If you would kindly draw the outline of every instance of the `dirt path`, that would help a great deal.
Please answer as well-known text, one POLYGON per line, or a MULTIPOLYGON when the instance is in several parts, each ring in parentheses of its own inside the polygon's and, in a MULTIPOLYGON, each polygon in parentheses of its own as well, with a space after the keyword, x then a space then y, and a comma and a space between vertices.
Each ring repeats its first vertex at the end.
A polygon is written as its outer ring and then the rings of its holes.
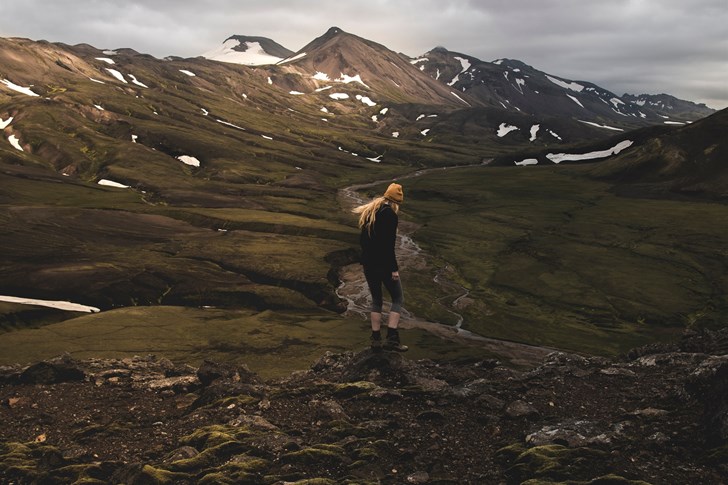
MULTIPOLYGON (((449 312, 456 316, 458 323, 454 326, 433 322, 420 318, 403 308, 400 326, 404 328, 417 328, 425 330, 441 338, 467 345, 475 345, 508 361, 515 365, 533 365, 541 362, 544 357, 557 349, 535 346, 480 336, 462 328, 463 316, 457 311, 460 305, 466 304, 469 293, 467 289, 448 279, 445 273, 447 266, 433 278, 433 283, 445 289, 447 296, 440 298, 439 303, 449 312)), ((353 264, 342 268, 340 272, 341 285, 337 290, 337 295, 348 302, 347 314, 358 315, 367 320, 371 300, 360 264, 353 264)), ((408 270, 425 270, 428 266, 429 255, 420 248, 412 237, 418 226, 410 221, 400 221, 397 243, 397 259, 405 276, 408 270)), ((353 185, 339 190, 339 203, 346 212, 367 201, 359 192, 364 189, 386 183, 390 180, 380 180, 369 183, 353 185)), ((464 167, 446 168, 422 170, 398 178, 399 181, 414 178, 436 171, 451 170, 464 167)))

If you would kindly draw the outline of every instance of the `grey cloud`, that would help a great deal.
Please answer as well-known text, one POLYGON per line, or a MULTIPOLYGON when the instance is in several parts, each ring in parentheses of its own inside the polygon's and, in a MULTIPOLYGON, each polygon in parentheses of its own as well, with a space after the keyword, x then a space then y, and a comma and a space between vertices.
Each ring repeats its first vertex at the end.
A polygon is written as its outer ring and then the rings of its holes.
POLYGON ((337 0, 280 0, 273 2, 222 0, 128 0, 122 3, 104 0, 28 0, 0 4, 0 35, 13 35, 70 43, 87 43, 104 48, 130 47, 162 58, 167 55, 196 56, 208 51, 233 34, 266 36, 296 51, 334 25, 408 55, 417 56, 438 45, 485 60, 507 57, 519 59, 537 68, 561 77, 594 82, 614 92, 654 93, 663 91, 717 108, 728 107, 728 93, 718 80, 728 78, 728 42, 725 27, 728 23, 728 8, 723 0, 616 0, 607 3, 578 0, 352 0, 344 2, 337 0))

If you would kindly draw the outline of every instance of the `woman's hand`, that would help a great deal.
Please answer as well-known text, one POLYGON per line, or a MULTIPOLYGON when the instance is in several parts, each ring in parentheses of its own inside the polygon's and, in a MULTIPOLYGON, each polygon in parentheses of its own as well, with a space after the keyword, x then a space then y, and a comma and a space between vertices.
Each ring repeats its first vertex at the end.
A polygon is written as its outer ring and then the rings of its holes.
POLYGON ((392 273, 392 280, 396 281, 400 279, 399 272, 397 271, 393 272, 392 273))

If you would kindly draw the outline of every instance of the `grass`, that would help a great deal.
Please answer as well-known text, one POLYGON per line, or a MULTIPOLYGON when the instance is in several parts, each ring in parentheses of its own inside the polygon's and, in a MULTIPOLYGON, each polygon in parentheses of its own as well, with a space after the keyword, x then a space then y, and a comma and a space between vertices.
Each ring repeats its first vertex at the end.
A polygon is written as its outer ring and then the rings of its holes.
MULTIPOLYGON (((479 334, 591 353, 616 354, 643 343, 671 338, 686 327, 722 327, 728 306, 726 273, 728 233, 720 222, 728 217, 728 206, 701 202, 637 199, 614 196, 609 185, 583 177, 576 168, 549 167, 523 169, 477 168, 438 173, 407 181, 407 213, 422 225, 414 236, 422 246, 457 269, 457 278, 471 291, 474 303, 464 310, 465 327, 479 334)), ((413 278, 409 304, 426 313, 432 304, 421 285, 432 285, 428 277, 413 278)))
MULTIPOLYGON (((265 375, 303 367, 325 350, 355 349, 366 342, 366 324, 333 314, 332 256, 357 247, 354 219, 340 210, 336 189, 356 183, 390 179, 413 169, 477 163, 514 149, 496 138, 494 126, 502 120, 481 112, 474 120, 442 115, 425 138, 411 120, 430 109, 382 102, 391 111, 377 123, 370 122, 371 110, 332 102, 326 93, 291 97, 267 82, 268 71, 199 60, 161 61, 116 55, 117 67, 152 86, 145 89, 110 81, 96 60, 76 59, 82 75, 56 67, 29 50, 11 68, 38 86, 56 86, 39 99, 2 95, 0 109, 15 115, 11 127, 31 149, 21 153, 6 144, 0 146, 0 294, 70 301, 101 307, 105 312, 86 316, 0 304, 0 354, 5 362, 37 360, 66 351, 82 356, 157 352, 181 361, 243 359, 265 375), (101 177, 133 186, 127 190, 96 186, 101 177), (184 154, 200 158, 201 168, 188 167, 173 157, 184 154), (107 78, 105 85, 88 81, 88 76, 107 78), (328 122, 321 121, 323 105, 329 106, 328 122), (179 73, 178 69, 194 70, 194 79, 179 73), (364 159, 382 154, 382 164, 364 159), (242 130, 218 123, 218 119, 240 126, 242 130)), ((686 326, 716 326, 726 313, 726 233, 717 221, 725 220, 725 206, 685 202, 638 200, 615 197, 610 185, 588 179, 570 169, 531 167, 523 171, 490 167, 433 173, 407 182, 403 217, 419 221, 418 242, 435 256, 430 269, 404 274, 408 307, 418 315, 454 325, 457 317, 440 305, 455 296, 431 282, 437 271, 470 290, 472 302, 462 311, 466 327, 480 334, 588 352, 616 353, 636 344, 670 337, 686 326)), ((409 332, 410 356, 451 358, 482 355, 477 349, 457 347, 424 333, 409 332)))
MULTIPOLYGON (((76 358, 116 358, 153 354, 169 358, 174 361, 198 365, 205 359, 222 362, 244 363, 264 378, 283 377, 293 371, 307 368, 327 351, 338 352, 363 349, 368 345, 368 322, 314 310, 310 312, 232 310, 220 308, 197 308, 170 306, 148 307, 130 307, 81 316, 39 328, 7 333, 0 336, 0 365, 31 362, 56 356, 66 352, 76 358)), ((463 349, 416 330, 408 330, 403 333, 415 347, 410 353, 412 358, 435 357, 443 358, 484 357, 478 349, 463 349)))

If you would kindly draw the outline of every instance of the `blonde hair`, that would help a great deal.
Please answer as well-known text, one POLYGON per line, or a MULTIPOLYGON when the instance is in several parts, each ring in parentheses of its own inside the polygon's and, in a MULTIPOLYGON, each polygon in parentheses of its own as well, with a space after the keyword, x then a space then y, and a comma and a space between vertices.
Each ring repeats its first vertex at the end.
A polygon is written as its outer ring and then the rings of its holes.
POLYGON ((399 204, 389 200, 384 197, 377 197, 370 202, 354 208, 352 212, 356 214, 360 214, 358 223, 358 227, 361 229, 366 228, 370 235, 373 228, 378 210, 385 204, 389 204, 396 214, 399 210, 399 204))

